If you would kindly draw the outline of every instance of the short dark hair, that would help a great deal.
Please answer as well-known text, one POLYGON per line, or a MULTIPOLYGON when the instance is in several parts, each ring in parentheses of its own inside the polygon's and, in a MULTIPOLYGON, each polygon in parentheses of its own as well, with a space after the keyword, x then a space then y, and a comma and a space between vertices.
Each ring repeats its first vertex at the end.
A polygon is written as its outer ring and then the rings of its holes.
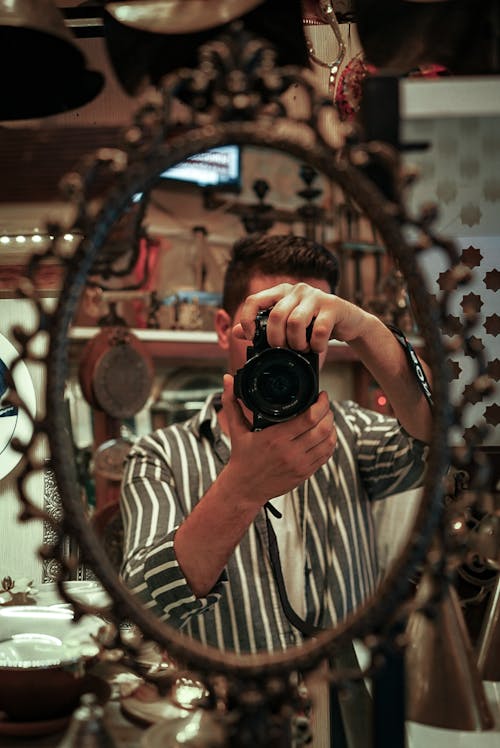
POLYGON ((252 234, 236 241, 225 273, 222 302, 222 307, 232 317, 239 306, 247 296, 251 279, 257 275, 287 275, 298 280, 309 278, 327 281, 333 294, 336 290, 339 278, 339 268, 336 256, 324 246, 312 240, 296 235, 282 235, 252 234))

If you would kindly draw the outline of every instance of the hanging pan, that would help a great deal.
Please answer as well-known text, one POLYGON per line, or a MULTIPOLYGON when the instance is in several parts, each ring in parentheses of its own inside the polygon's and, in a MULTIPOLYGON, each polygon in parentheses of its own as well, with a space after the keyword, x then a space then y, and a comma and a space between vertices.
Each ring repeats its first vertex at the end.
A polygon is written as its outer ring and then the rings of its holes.
POLYGON ((105 412, 115 419, 124 419, 132 417, 144 407, 150 394, 154 375, 154 369, 152 360, 141 341, 128 328, 121 326, 103 327, 98 334, 88 342, 83 352, 79 368, 79 379, 84 397, 93 408, 105 412))

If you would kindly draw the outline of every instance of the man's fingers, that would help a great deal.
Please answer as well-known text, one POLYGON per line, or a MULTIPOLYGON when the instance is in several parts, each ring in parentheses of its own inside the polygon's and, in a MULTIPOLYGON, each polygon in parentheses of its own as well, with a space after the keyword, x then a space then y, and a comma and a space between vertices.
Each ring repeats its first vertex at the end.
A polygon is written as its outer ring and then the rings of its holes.
POLYGON ((241 331, 237 325, 234 330, 237 337, 252 340, 255 333, 255 318, 260 310, 271 308, 267 324, 267 340, 271 347, 287 347, 300 351, 312 350, 322 352, 326 347, 334 325, 336 297, 321 290, 300 282, 295 284, 283 283, 264 291, 259 292, 248 297, 243 307, 240 321, 241 331), (310 341, 307 340, 307 331, 312 322, 312 333, 310 341))
POLYGON ((306 433, 317 426, 321 419, 330 411, 330 407, 328 397, 325 391, 319 393, 318 400, 305 411, 287 421, 283 422, 279 425, 282 430, 283 436, 291 441, 299 438, 306 433))
POLYGON ((288 283, 284 283, 249 296, 246 300, 243 308, 240 322, 246 338, 252 340, 255 333, 255 319, 259 311, 273 307, 285 296, 289 293, 293 286, 288 283))
POLYGON ((222 398, 223 407, 227 418, 231 436, 239 434, 243 432, 248 432, 249 427, 239 404, 234 395, 234 380, 232 375, 228 374, 224 374, 223 381, 224 388, 222 398))
POLYGON ((249 341, 245 333, 241 324, 242 323, 238 323, 233 327, 232 332, 233 337, 234 337, 240 340, 245 340, 249 341))

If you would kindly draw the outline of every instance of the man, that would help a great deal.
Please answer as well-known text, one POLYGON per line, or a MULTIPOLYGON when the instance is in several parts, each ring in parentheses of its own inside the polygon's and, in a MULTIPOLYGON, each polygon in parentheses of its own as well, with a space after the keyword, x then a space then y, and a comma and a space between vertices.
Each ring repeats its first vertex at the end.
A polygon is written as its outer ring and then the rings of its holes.
POLYGON ((236 652, 278 651, 300 642, 303 635, 283 610, 268 544, 274 528, 288 601, 294 613, 312 627, 329 627, 341 620, 372 593, 377 581, 377 564, 371 502, 418 485, 422 479, 431 421, 429 404, 400 342, 379 319, 334 294, 339 274, 335 257, 322 246, 298 236, 250 236, 236 243, 225 277, 222 305, 215 318, 219 344, 229 358, 222 397, 211 397, 196 417, 140 439, 130 451, 122 487, 122 510, 125 538, 122 577, 140 599, 166 621, 205 643, 236 652), (306 411, 289 420, 253 431, 252 415, 233 393, 233 377, 246 360, 246 351, 253 338, 257 311, 270 308, 267 335, 269 345, 316 351, 322 366, 330 337, 347 342, 383 388, 398 420, 368 411, 351 402, 330 402, 324 390, 306 411), (313 322, 309 344, 305 332, 313 322))

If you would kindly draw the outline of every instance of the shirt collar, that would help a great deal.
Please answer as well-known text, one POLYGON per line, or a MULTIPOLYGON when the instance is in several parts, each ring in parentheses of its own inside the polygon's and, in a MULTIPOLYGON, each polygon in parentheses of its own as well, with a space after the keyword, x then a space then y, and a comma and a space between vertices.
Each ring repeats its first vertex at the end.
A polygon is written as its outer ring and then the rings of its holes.
POLYGON ((222 407, 221 400, 221 393, 212 393, 205 401, 199 412, 189 421, 188 426, 197 438, 206 437, 213 443, 219 439, 221 435, 221 429, 218 421, 217 414, 222 407))

